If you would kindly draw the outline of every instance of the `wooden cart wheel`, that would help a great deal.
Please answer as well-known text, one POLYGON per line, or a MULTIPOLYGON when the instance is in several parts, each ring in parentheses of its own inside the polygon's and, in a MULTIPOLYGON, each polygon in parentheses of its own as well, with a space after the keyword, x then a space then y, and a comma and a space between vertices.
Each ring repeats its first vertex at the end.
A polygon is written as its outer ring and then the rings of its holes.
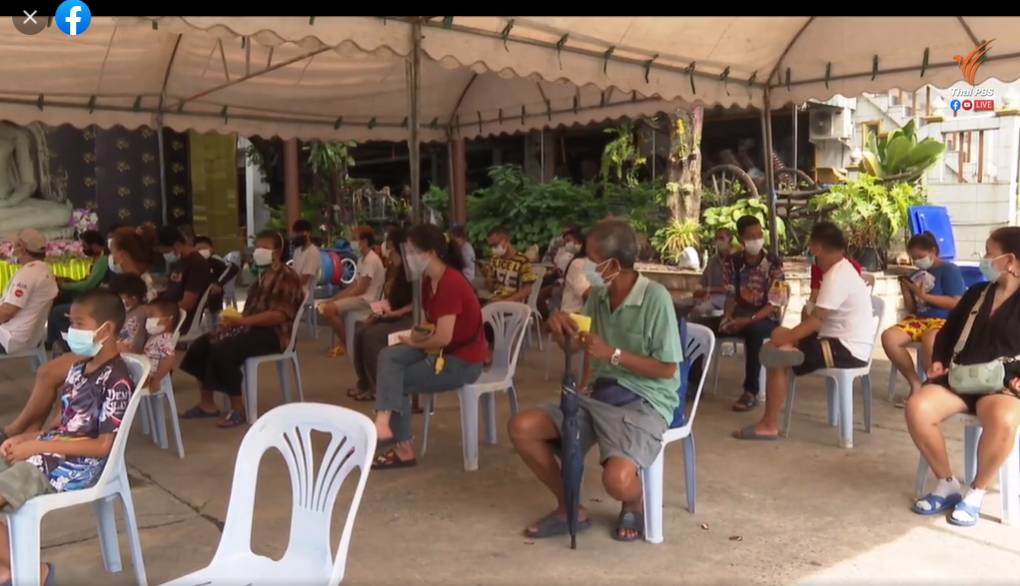
POLYGON ((718 205, 723 206, 731 205, 740 199, 749 198, 759 198, 759 193, 751 176, 742 169, 734 165, 725 164, 713 167, 703 174, 703 188, 713 190, 719 197, 718 205))
POLYGON ((787 168, 774 171, 776 191, 782 193, 793 193, 817 189, 817 183, 809 175, 798 169, 787 168))

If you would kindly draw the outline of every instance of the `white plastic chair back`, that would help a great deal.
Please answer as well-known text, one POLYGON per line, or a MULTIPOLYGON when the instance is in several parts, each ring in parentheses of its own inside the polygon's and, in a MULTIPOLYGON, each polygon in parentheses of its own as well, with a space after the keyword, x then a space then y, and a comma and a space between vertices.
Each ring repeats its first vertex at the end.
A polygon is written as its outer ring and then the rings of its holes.
POLYGON ((249 429, 238 451, 227 514, 220 543, 210 565, 204 569, 174 581, 170 584, 227 583, 231 584, 276 583, 339 585, 344 578, 348 551, 354 523, 368 479, 377 441, 374 423, 363 414, 336 405, 297 403, 280 406, 270 411, 249 429), (269 449, 277 449, 286 462, 292 485, 292 515, 287 550, 279 561, 253 554, 251 544, 256 488, 261 460, 269 449), (335 556, 330 552, 330 529, 336 498, 345 480, 356 467, 360 472, 357 485, 343 528, 335 556), (320 459, 316 459, 312 446, 312 431, 331 435, 328 446, 320 459))
MULTIPOLYGON (((224 297, 224 303, 226 306, 237 307, 236 291, 236 278, 229 281, 223 285, 224 297)), ((241 268, 241 253, 238 251, 233 251, 224 256, 224 261, 241 268)))
POLYGON ((290 354, 295 352, 297 340, 297 333, 303 316, 303 312, 308 310, 311 297, 310 293, 306 292, 301 304, 296 312, 291 331, 287 348, 284 350, 283 354, 290 354))
POLYGON ((526 305, 516 302, 493 302, 482 308, 482 315, 484 323, 491 325, 494 333, 493 356, 493 364, 490 372, 503 374, 512 374, 515 370, 524 336, 524 332, 531 314, 530 308, 526 305))
MULTIPOLYGON (((684 357, 692 364, 699 358, 704 358, 703 373, 710 372, 711 364, 714 354, 716 340, 712 331, 708 328, 699 324, 687 323, 687 330, 688 337, 684 351, 684 357)), ((681 437, 689 434, 695 418, 707 376, 703 375, 700 379, 692 406, 683 426, 675 428, 681 437)))
POLYGON ((240 251, 232 251, 223 257, 224 261, 234 265, 240 267, 241 263, 241 255, 240 251))
POLYGON ((187 311, 183 309, 179 309, 179 314, 177 323, 175 327, 173 341, 175 345, 180 336, 181 330, 186 319, 187 315, 187 311))
POLYGON ((204 323, 202 319, 211 289, 211 285, 205 291, 199 300, 195 310, 194 317, 187 332, 179 335, 179 341, 185 342, 189 342, 193 341, 205 333, 204 327, 204 323))
POLYGON ((876 283, 876 275, 872 273, 866 272, 862 272, 861 276, 869 288, 869 292, 873 294, 876 283))
POLYGON ((532 289, 527 299, 527 306, 538 315, 537 301, 541 288, 541 284, 547 270, 546 266, 534 265, 533 270, 536 280, 533 284, 532 289))

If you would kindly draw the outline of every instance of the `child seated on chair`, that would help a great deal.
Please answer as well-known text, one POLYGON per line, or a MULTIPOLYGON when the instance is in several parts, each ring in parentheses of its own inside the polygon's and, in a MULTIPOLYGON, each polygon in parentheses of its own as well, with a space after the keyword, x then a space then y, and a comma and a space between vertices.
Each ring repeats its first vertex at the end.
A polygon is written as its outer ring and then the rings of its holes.
MULTIPOLYGON (((118 295, 102 288, 81 293, 70 306, 70 327, 67 339, 71 352, 84 358, 71 365, 60 393, 60 410, 50 427, 41 434, 32 432, 8 438, 0 448, 0 513, 13 514, 32 498, 48 494, 89 488, 99 479, 111 451, 134 388, 130 372, 117 347, 117 335, 125 319, 125 308, 118 295)), ((0 584, 9 584, 11 580, 10 556, 4 555, 0 557, 0 584)), ((40 584, 49 585, 53 583, 54 568, 46 562, 40 570, 40 584)), ((7 528, 0 524, 0 552, 10 552, 10 546, 7 528)))
POLYGON ((180 316, 178 303, 164 299, 158 299, 147 304, 147 317, 145 325, 145 329, 148 336, 144 345, 144 354, 149 359, 151 366, 151 373, 149 379, 149 388, 151 393, 159 392, 163 378, 167 377, 175 364, 176 329, 180 316))

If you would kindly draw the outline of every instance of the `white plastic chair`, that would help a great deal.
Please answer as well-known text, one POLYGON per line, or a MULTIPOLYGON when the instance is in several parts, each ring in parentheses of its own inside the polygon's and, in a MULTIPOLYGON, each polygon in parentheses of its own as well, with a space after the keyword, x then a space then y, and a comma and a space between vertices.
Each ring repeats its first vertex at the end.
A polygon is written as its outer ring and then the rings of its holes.
MULTIPOLYGON (((907 347, 912 347, 916 349, 916 359, 915 364, 916 372, 923 383, 927 378, 927 374, 923 365, 925 360, 922 343, 910 342, 907 347)), ((887 391, 887 400, 891 402, 894 398, 896 390, 896 385, 900 376, 900 374, 896 367, 891 365, 887 391)))
MULTIPOLYGON (((880 297, 871 296, 872 311, 872 326, 874 330, 874 338, 872 350, 865 366, 847 369, 827 368, 818 370, 805 376, 812 377, 824 377, 826 381, 827 403, 827 417, 829 425, 834 426, 838 424, 840 431, 840 447, 853 448, 853 384, 856 379, 861 378, 862 393, 864 408, 864 423, 866 432, 870 434, 872 425, 872 384, 870 373, 875 346, 878 342, 882 317, 884 313, 884 302, 880 297)), ((782 433, 784 437, 788 436, 791 424, 797 377, 790 376, 782 433)))
MULTIPOLYGON (((663 543, 664 452, 669 443, 679 440, 683 441, 684 455, 685 483, 688 511, 693 514, 696 506, 696 454, 692 428, 704 386, 705 377, 701 376, 692 407, 682 426, 670 429, 662 436, 663 447, 652 466, 641 471, 644 496, 645 540, 654 544, 663 543)), ((705 373, 714 354, 715 336, 709 328, 695 324, 687 324, 688 339, 683 354, 692 362, 702 356, 705 361, 705 373)))
POLYGON ((6 515, 10 542, 11 564, 14 586, 37 586, 42 583, 40 579, 40 527, 43 516, 50 512, 92 502, 104 565, 108 572, 115 573, 122 571, 122 567, 113 502, 115 497, 120 496, 124 509, 124 521, 138 586, 147 586, 147 582, 134 507, 124 457, 124 453, 132 422, 139 404, 147 393, 145 385, 150 371, 149 361, 142 355, 121 354, 135 383, 135 391, 130 399, 104 469, 95 485, 85 489, 38 496, 30 499, 17 511, 6 515))
POLYGON ((212 287, 208 287, 199 300, 192 320, 188 331, 181 333, 177 341, 182 344, 189 344, 206 333, 205 322, 204 324, 203 317, 212 287))
MULTIPOLYGON (((173 428, 179 457, 184 459, 184 449, 179 420, 176 410, 176 403, 171 374, 168 373, 161 381, 160 390, 156 393, 151 393, 145 398, 140 406, 142 417, 148 419, 148 425, 143 425, 142 430, 143 434, 148 433, 152 429, 152 440, 162 449, 168 449, 169 445, 166 426, 167 414, 164 410, 163 403, 165 398, 169 415, 169 419, 173 428)), ((173 345, 175 346, 187 314, 186 310, 181 309, 174 334, 173 345)))
MULTIPOLYGON (((237 307, 236 284, 236 277, 223 285, 224 297, 224 306, 237 307)), ((232 251, 223 257, 224 261, 241 268, 241 255, 240 251, 232 251)))
POLYGON ((287 367, 288 363, 292 366, 298 394, 299 401, 304 401, 302 380, 296 347, 298 326, 301 322, 303 312, 308 300, 307 295, 295 317, 292 326, 290 340, 287 347, 282 353, 249 358, 245 361, 243 369, 243 391, 246 408, 246 416, 249 424, 254 424, 258 417, 258 366, 264 363, 275 362, 277 370, 284 403, 291 403, 291 394, 287 367))
MULTIPOLYGON (((999 521, 1003 524, 1015 527, 1020 526, 1020 434, 1018 434, 1013 450, 999 471, 999 489, 1002 515, 999 521)), ((981 422, 975 415, 961 414, 948 418, 945 422, 965 425, 964 443, 965 471, 965 485, 969 486, 975 478, 977 469, 977 450, 982 430, 981 422)), ((924 456, 920 454, 917 472, 915 491, 917 500, 925 496, 926 481, 928 476, 929 465, 924 456)))
POLYGON ((531 310, 531 315, 529 323, 527 325, 527 337, 529 348, 532 342, 532 334, 531 330, 533 325, 539 350, 542 350, 543 346, 541 335, 541 325, 542 319, 537 307, 537 302, 539 294, 541 290, 541 284, 547 270, 546 266, 536 265, 533 266, 533 271, 536 278, 526 302, 527 307, 531 310))
POLYGON ((0 353, 0 361, 4 360, 21 359, 28 359, 31 371, 36 373, 40 367, 48 361, 48 355, 45 348, 45 342, 47 327, 47 319, 52 309, 52 305, 48 309, 37 318, 36 328, 31 341, 36 343, 27 350, 13 353, 0 353))
MULTIPOLYGON (((484 398, 487 440, 490 445, 497 444, 495 392, 508 392, 512 416, 518 413, 518 401, 513 378, 531 311, 525 304, 514 302, 494 302, 482 308, 483 320, 494 329, 493 365, 474 383, 465 386, 457 392, 460 402, 464 467, 466 471, 478 470, 479 422, 479 401, 484 398)), ((422 455, 427 452, 429 428, 436 395, 429 393, 426 397, 422 455)))
POLYGON ((229 504, 221 539, 215 554, 207 567, 166 583, 161 586, 228 586, 292 584, 304 586, 338 586, 345 577, 346 564, 353 527, 369 476, 377 442, 375 424, 365 415, 335 405, 305 403, 284 405, 271 410, 247 432, 238 452, 229 504), (292 485, 292 509, 287 550, 278 561, 253 553, 251 544, 256 488, 260 463, 266 452, 274 449, 282 455, 287 465, 292 485), (335 554, 331 550, 330 529, 338 493, 353 470, 359 469, 359 476, 335 554), (320 460, 313 452, 312 432, 330 434, 329 444, 320 460))

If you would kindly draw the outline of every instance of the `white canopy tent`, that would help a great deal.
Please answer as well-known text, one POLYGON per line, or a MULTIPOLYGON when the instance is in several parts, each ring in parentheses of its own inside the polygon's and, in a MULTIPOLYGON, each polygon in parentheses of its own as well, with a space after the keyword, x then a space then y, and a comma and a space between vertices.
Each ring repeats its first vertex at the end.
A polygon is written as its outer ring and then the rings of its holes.
MULTIPOLYGON (((399 54, 379 45, 367 53, 351 42, 328 46, 316 41, 293 43, 263 43, 264 35, 244 40, 214 28, 209 34, 174 18, 157 26, 145 19, 96 17, 84 34, 71 38, 52 26, 35 36, 23 36, 6 22, 7 33, 0 32, 0 119, 25 124, 36 120, 49 125, 152 126, 164 125, 179 130, 213 131, 287 138, 404 141, 409 133, 408 64, 410 33, 406 31, 399 54)), ((574 84, 504 76, 453 65, 452 69, 424 56, 421 71, 420 141, 446 141, 449 135, 467 138, 653 114, 670 105, 643 95, 574 84)), ((350 18, 350 22, 385 27, 373 19, 350 18)), ((410 26, 394 22, 392 29, 410 26)))

